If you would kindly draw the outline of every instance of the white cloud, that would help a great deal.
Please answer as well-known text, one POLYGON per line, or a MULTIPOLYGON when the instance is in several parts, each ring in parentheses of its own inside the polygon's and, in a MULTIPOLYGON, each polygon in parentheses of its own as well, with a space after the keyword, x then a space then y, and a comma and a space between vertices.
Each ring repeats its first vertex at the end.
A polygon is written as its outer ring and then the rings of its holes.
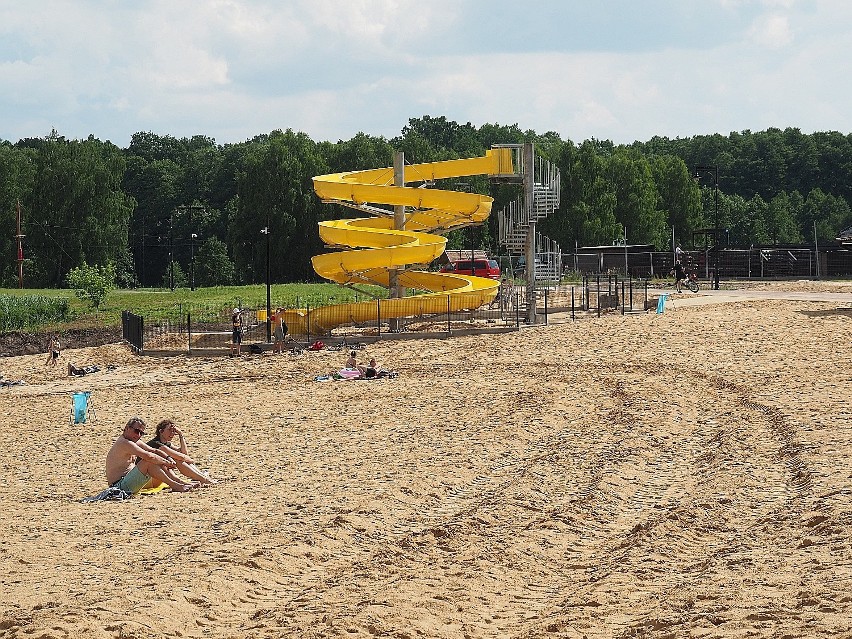
POLYGON ((752 26, 749 32, 750 38, 757 44, 764 47, 775 49, 783 47, 791 43, 793 39, 793 35, 790 27, 789 20, 786 16, 776 15, 761 16, 752 26))
POLYGON ((392 138, 412 117, 444 115, 459 122, 515 124, 542 132, 553 130, 576 142, 591 137, 626 142, 658 135, 676 136, 793 125, 806 130, 851 129, 848 51, 852 48, 852 5, 842 0, 718 0, 697 4, 663 0, 648 0, 639 17, 635 3, 617 0, 605 10, 581 0, 541 0, 522 9, 507 1, 325 0, 213 0, 202 4, 154 0, 141 4, 94 0, 84 3, 44 2, 0 4, 0 139, 45 136, 52 126, 68 137, 97 136, 125 146, 134 132, 144 130, 180 136, 204 134, 223 142, 240 141, 276 128, 301 129, 317 140, 347 139, 359 131, 392 138), (546 38, 524 37, 545 29, 546 38))

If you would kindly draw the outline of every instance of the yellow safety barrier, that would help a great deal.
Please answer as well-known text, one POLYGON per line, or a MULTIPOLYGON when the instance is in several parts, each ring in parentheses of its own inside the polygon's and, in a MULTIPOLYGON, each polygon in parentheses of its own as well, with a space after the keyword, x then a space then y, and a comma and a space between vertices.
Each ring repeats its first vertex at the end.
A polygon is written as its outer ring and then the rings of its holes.
MULTIPOLYGON (((380 204, 407 207, 404 230, 395 229, 393 217, 373 217, 319 222, 320 236, 327 244, 355 249, 317 255, 311 260, 315 271, 323 277, 340 284, 373 284, 389 287, 391 270, 404 269, 410 265, 430 263, 444 252, 447 239, 430 231, 445 232, 454 228, 483 222, 490 215, 493 198, 479 194, 406 186, 395 186, 393 167, 318 176, 313 179, 315 193, 325 201, 350 205, 380 204)), ((281 313, 292 333, 326 332, 342 324, 384 319, 451 312, 478 307, 493 300, 497 293, 499 283, 487 278, 413 270, 397 270, 399 285, 428 293, 397 299, 327 306, 309 310, 289 310, 281 313)), ((511 149, 506 148, 491 149, 482 157, 404 166, 405 184, 484 174, 495 176, 513 174, 511 149)))

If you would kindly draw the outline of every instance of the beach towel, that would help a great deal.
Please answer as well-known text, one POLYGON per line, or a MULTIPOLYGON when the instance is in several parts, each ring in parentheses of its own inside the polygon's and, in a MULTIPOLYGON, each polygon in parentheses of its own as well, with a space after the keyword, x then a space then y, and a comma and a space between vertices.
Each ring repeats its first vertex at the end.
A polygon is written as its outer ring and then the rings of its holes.
POLYGON ((68 375, 77 377, 98 372, 102 369, 98 365, 93 365, 82 367, 77 367, 70 363, 69 362, 68 369, 68 375))
POLYGON ((120 501, 132 498, 132 494, 124 491, 119 488, 111 486, 96 495, 84 498, 80 501, 83 503, 89 503, 103 501, 120 501))

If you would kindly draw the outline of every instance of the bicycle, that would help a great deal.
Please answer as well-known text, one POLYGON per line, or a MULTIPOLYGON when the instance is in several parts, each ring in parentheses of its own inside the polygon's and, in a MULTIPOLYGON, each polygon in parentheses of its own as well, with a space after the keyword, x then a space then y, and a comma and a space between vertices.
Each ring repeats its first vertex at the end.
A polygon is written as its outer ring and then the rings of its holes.
MULTIPOLYGON (((683 286, 684 286, 693 293, 698 293, 700 286, 697 277, 695 273, 690 272, 686 274, 686 278, 682 282, 683 286)), ((677 280, 674 285, 677 286, 677 280)))

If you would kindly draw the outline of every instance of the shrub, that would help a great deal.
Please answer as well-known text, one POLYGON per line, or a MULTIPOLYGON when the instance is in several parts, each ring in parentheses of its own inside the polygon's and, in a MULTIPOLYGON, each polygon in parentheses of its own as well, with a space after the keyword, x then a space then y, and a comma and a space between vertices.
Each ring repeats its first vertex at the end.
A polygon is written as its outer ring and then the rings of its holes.
POLYGON ((100 305, 107 295, 115 286, 115 268, 111 263, 104 267, 98 266, 90 266, 84 262, 81 266, 74 268, 68 273, 67 280, 69 287, 75 289, 75 294, 80 300, 89 300, 97 311, 100 305))

